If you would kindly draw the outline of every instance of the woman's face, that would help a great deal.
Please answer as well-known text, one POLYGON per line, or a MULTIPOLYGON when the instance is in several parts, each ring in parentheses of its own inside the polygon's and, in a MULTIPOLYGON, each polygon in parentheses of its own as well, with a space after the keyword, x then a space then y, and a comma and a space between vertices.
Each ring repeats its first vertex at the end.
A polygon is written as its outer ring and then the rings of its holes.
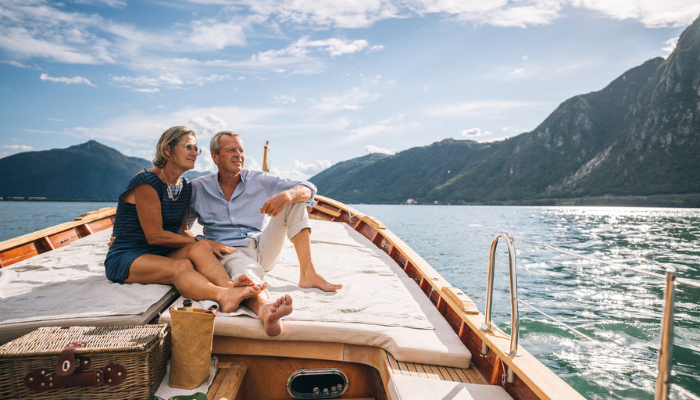
POLYGON ((180 138, 177 144, 171 148, 171 153, 169 161, 181 168, 187 170, 193 169, 198 155, 197 140, 192 134, 186 135, 180 138))

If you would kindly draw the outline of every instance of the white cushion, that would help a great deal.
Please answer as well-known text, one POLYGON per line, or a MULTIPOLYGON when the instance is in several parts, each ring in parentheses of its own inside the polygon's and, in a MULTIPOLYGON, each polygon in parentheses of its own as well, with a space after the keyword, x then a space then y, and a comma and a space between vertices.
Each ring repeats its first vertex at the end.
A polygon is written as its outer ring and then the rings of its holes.
POLYGON ((512 400, 512 397, 507 393, 503 387, 494 385, 464 383, 429 379, 402 375, 393 375, 390 380, 389 387, 389 392, 392 400, 478 400, 482 399, 493 400, 512 400))
MULTIPOLYGON (((285 247, 279 263, 267 276, 272 297, 288 292, 294 299, 298 310, 283 320, 284 330, 280 336, 270 337, 265 334, 262 323, 256 318, 218 314, 215 320, 215 335, 268 340, 333 342, 380 347, 392 354, 398 361, 469 368, 472 355, 415 282, 406 276, 402 269, 385 253, 376 248, 369 240, 343 223, 312 220, 312 251, 316 268, 330 281, 347 285, 337 294, 324 293, 317 289, 301 289, 289 284, 298 280, 298 265, 293 247, 285 247), (307 317, 315 315, 312 307, 319 307, 317 320, 307 317), (416 329, 416 324, 430 328, 416 329), (375 288, 373 292, 368 292, 369 288, 375 288), (353 312, 343 312, 344 308, 353 312)), ((170 317, 167 309, 161 316, 161 322, 169 323, 170 317)))

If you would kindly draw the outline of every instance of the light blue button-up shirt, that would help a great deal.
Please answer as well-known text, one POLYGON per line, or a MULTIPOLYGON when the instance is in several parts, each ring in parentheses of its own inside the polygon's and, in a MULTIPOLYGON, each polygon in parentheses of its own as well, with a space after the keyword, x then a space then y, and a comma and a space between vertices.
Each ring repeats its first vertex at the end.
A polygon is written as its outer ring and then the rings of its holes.
POLYGON ((250 237, 257 241, 262 231, 266 227, 270 217, 261 213, 260 209, 268 199, 282 192, 300 184, 309 187, 312 191, 312 198, 305 203, 312 207, 317 203, 314 199, 317 189, 312 183, 305 181, 298 181, 276 177, 259 171, 241 170, 241 181, 228 202, 218 182, 217 172, 192 180, 192 187, 193 191, 190 205, 189 218, 190 226, 196 218, 203 227, 204 237, 232 246, 246 246, 250 237))

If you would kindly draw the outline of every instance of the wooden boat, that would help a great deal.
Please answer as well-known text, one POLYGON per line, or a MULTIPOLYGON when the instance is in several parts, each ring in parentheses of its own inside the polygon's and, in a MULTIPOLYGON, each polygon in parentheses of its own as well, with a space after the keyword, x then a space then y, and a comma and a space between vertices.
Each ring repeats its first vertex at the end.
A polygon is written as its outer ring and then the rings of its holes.
MULTIPOLYGON (((503 388, 509 397, 516 399, 577 399, 583 397, 523 348, 518 348, 519 355, 509 355, 510 337, 499 329, 489 332, 479 329, 485 319, 469 297, 451 285, 422 258, 379 221, 332 199, 317 195, 318 204, 310 211, 310 218, 345 225, 371 242, 379 251, 389 256, 420 288, 419 296, 425 296, 472 356, 469 368, 457 368, 434 362, 430 364, 397 360, 391 353, 379 347, 341 342, 315 341, 311 338, 303 341, 272 341, 218 335, 214 337, 213 352, 219 359, 219 372, 209 392, 209 398, 243 399, 247 398, 282 399, 291 398, 287 383, 293 371, 343 371, 347 378, 341 399, 392 399, 423 398, 411 386, 411 379, 417 380, 414 384, 431 393, 438 393, 440 385, 448 384, 452 394, 467 393, 466 388, 503 388)), ((116 208, 104 208, 80 216, 72 221, 0 243, 0 267, 7 267, 16 263, 78 242, 98 232, 111 228, 116 208)), ((305 398, 324 398, 320 392, 305 398)), ((469 395, 478 398, 480 392, 471 390, 469 395)), ((487 391, 480 398, 491 398, 487 391)))

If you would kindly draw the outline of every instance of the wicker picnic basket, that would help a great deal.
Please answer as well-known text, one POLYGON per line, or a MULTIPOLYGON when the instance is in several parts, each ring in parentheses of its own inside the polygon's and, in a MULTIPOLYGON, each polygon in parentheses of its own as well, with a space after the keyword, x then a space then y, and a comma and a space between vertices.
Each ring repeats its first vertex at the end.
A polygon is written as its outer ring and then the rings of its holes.
POLYGON ((168 325, 156 325, 97 327, 52 327, 40 328, 22 337, 0 346, 0 399, 120 399, 147 399, 156 391, 164 375, 166 362, 170 354, 170 333, 168 325))

